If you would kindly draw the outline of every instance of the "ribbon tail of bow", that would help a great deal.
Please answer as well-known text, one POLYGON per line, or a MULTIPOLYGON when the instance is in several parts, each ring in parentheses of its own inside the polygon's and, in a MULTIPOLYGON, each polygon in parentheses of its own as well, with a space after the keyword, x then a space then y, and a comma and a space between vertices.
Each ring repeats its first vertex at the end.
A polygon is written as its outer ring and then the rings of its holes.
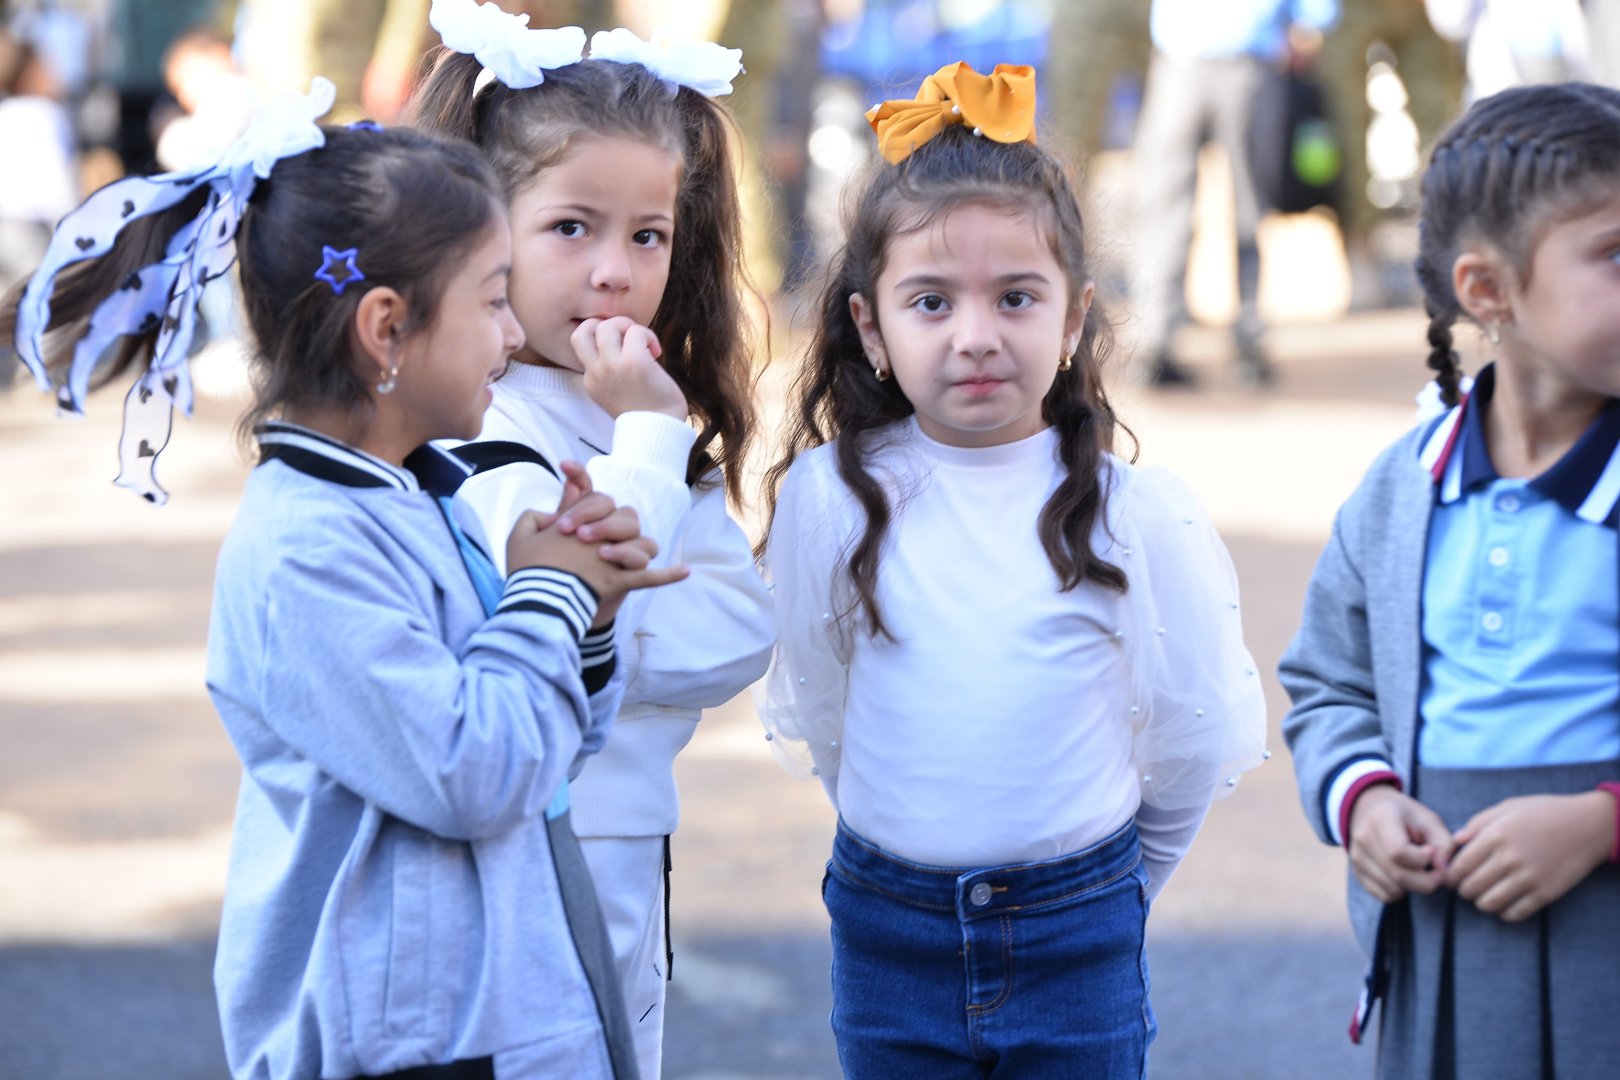
POLYGON ((113 483, 134 491, 154 505, 163 505, 169 495, 156 480, 155 469, 157 458, 169 441, 173 425, 174 395, 179 391, 181 382, 190 383, 183 369, 165 378, 155 371, 149 371, 135 382, 125 400, 123 427, 119 444, 120 470, 113 483))

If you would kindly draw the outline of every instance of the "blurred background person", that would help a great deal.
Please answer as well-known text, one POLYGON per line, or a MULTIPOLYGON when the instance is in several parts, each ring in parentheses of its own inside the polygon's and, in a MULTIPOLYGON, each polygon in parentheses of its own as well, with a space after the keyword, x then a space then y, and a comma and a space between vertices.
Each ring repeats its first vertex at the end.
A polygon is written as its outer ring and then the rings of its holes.
POLYGON ((1147 381, 1162 386, 1189 386, 1196 380, 1171 351, 1172 334, 1186 317, 1186 274, 1192 234, 1197 162, 1200 149, 1211 139, 1222 147, 1231 171, 1234 197, 1239 315, 1232 329, 1239 378, 1250 386, 1270 382, 1272 370, 1264 354, 1258 300, 1260 267, 1257 234, 1261 207, 1249 156, 1252 116, 1268 72, 1294 55, 1296 63, 1307 63, 1320 47, 1322 34, 1337 18, 1338 0, 1153 0, 1150 19, 1153 53, 1134 148, 1134 172, 1138 197, 1139 268, 1134 288, 1137 356, 1147 381))
POLYGON ((1428 16, 1438 34, 1464 45, 1467 81, 1466 98, 1470 102, 1513 86, 1589 78, 1586 15, 1579 0, 1424 0, 1428 16))
POLYGON ((184 34, 170 45, 164 57, 164 77, 173 105, 159 115, 156 158, 163 171, 182 171, 218 160, 222 152, 243 133, 251 119, 255 100, 251 86, 234 61, 230 39, 210 28, 200 26, 184 34))
POLYGON ((327 121, 344 124, 364 117, 388 124, 396 119, 408 93, 420 58, 432 39, 427 17, 431 0, 236 0, 235 29, 237 60, 259 97, 267 100, 288 92, 305 93, 314 74, 325 75, 335 83, 338 99, 327 121))
MULTIPOLYGON (((173 114, 174 100, 166 85, 164 68, 167 49, 183 34, 203 25, 225 30, 228 9, 224 0, 114 0, 106 7, 100 72, 116 95, 116 128, 110 140, 124 173, 150 173, 158 170, 157 137, 165 117, 173 114)), ((97 177, 103 181, 117 177, 97 177)))
POLYGON ((1435 140, 1460 110, 1463 81, 1462 58, 1455 44, 1435 32, 1420 0, 1357 0, 1343 5, 1338 23, 1325 36, 1320 66, 1328 110, 1334 121, 1341 162, 1341 196, 1336 207, 1351 276, 1351 308, 1368 309, 1417 302, 1416 283, 1411 271, 1419 166, 1435 140), (1369 154, 1369 135, 1379 142, 1377 177, 1369 154), (1398 110, 1403 117, 1392 122, 1383 119, 1398 110))

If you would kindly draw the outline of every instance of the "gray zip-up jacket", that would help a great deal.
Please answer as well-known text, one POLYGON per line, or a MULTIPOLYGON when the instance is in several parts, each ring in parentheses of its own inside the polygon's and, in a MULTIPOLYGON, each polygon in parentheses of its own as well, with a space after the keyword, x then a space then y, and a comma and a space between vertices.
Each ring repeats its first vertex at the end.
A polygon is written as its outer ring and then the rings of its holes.
POLYGON ((491 1057, 500 1077, 609 1076, 600 1022, 561 905, 543 813, 582 752, 600 746, 619 700, 622 675, 588 696, 579 646, 595 613, 595 597, 574 575, 534 569, 511 576, 495 615, 487 617, 428 474, 460 478, 449 456, 425 447, 416 476, 291 425, 272 425, 261 439, 268 459, 254 470, 219 560, 208 651, 209 690, 244 766, 214 973, 226 1050, 235 1077, 351 1077, 446 1061, 491 1057))

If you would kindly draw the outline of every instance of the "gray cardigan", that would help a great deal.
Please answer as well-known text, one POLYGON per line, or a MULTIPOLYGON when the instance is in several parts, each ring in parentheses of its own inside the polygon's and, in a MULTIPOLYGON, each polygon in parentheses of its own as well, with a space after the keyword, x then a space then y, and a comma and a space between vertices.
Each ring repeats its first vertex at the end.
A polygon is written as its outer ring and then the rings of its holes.
MULTIPOLYGON (((1383 452, 1337 515, 1331 537, 1315 569, 1308 589, 1300 628, 1279 663, 1279 678, 1294 703, 1282 726, 1291 750, 1305 813, 1323 842, 1334 842, 1325 804, 1331 783, 1346 766, 1371 758, 1389 762, 1410 790, 1418 714, 1421 667, 1420 609, 1425 555, 1435 487, 1431 473, 1420 462, 1419 453, 1438 421, 1420 425, 1383 452)), ((1380 906, 1350 874, 1350 914, 1360 942, 1370 957, 1380 906)))
POLYGON ((520 574, 512 577, 497 613, 488 618, 435 497, 384 483, 346 483, 330 460, 305 454, 316 474, 279 459, 255 468, 219 562, 207 660, 209 690, 244 766, 214 975, 227 1056, 238 1078, 337 1077, 384 1073, 434 1062, 493 1056, 501 1077, 607 1075, 599 1018, 561 906, 543 812, 581 752, 601 744, 622 691, 622 673, 589 697, 582 680, 579 641, 595 602, 566 618, 524 599, 520 574))

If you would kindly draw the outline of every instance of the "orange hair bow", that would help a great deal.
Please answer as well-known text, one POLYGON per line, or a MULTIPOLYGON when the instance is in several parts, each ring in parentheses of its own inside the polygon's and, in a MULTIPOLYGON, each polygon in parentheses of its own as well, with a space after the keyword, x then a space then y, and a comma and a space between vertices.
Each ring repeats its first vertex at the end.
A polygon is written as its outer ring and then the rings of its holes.
POLYGON ((990 75, 980 75, 964 62, 948 64, 924 80, 913 101, 889 100, 876 106, 865 114, 878 138, 880 152, 887 161, 896 165, 951 124, 972 124, 974 133, 1001 143, 1035 142, 1035 72, 1031 66, 998 64, 990 75))

